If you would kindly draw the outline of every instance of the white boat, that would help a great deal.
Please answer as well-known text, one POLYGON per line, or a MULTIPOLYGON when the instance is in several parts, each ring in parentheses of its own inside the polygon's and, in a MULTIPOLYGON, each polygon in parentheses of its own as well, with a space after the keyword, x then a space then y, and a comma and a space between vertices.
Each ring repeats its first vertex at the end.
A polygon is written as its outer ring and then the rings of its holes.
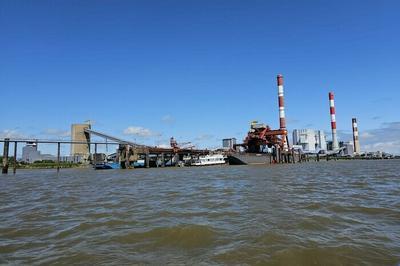
POLYGON ((226 163, 225 158, 222 154, 216 154, 212 155, 207 155, 199 156, 198 158, 192 159, 191 163, 189 164, 192 166, 200 166, 217 165, 221 165, 226 163))

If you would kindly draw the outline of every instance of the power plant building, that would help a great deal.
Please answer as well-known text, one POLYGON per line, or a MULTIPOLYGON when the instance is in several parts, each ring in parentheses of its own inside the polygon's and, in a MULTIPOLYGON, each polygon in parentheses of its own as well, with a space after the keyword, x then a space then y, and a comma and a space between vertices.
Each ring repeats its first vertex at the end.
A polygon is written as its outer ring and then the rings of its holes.
POLYGON ((293 145, 298 145, 302 147, 303 151, 317 152, 317 151, 321 150, 325 150, 327 149, 327 145, 325 136, 323 131, 321 130, 307 129, 297 129, 293 130, 293 145))
POLYGON ((234 145, 236 145, 236 138, 226 138, 228 139, 223 139, 223 149, 226 150, 232 150, 234 149, 234 145))
POLYGON ((33 163, 36 161, 41 161, 45 160, 50 161, 55 161, 56 159, 56 157, 50 154, 41 154, 37 147, 37 143, 35 142, 28 142, 22 149, 22 161, 28 163, 33 163))
POLYGON ((353 156, 354 154, 354 147, 352 142, 341 142, 343 141, 339 142, 339 147, 343 149, 340 154, 340 155, 345 156, 353 156))

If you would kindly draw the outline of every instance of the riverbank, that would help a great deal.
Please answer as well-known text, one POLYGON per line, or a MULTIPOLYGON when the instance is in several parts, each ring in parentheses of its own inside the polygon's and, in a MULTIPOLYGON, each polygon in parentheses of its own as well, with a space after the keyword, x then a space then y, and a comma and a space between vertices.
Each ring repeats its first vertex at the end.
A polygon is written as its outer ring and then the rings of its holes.
MULTIPOLYGON (((68 162, 60 162, 58 163, 54 161, 46 160, 42 160, 44 161, 36 161, 32 163, 30 163, 19 161, 16 162, 16 168, 19 169, 55 169, 59 167, 60 168, 85 168, 89 167, 89 164, 78 163, 68 162)), ((14 157, 9 157, 8 162, 9 169, 14 167, 15 160, 14 162, 14 157)), ((3 161, 3 157, 0 156, 0 164, 2 165, 3 161)))
POLYGON ((59 165, 56 163, 42 163, 22 164, 17 164, 17 169, 55 169, 59 167, 60 168, 87 168, 88 166, 87 164, 75 163, 61 163, 61 161, 59 165))

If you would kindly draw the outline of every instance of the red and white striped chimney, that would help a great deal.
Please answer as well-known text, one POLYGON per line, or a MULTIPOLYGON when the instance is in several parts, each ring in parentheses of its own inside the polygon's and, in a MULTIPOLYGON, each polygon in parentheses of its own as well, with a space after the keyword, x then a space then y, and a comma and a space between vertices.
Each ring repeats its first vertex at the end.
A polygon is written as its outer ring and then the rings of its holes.
POLYGON ((332 150, 335 150, 339 149, 336 130, 336 117, 334 101, 334 96, 333 92, 329 92, 330 113, 331 121, 332 139, 332 150))
POLYGON ((359 133, 358 132, 357 120, 356 118, 352 118, 352 124, 353 134, 353 138, 354 152, 355 154, 359 154, 360 152, 359 133))
MULTIPOLYGON (((283 80, 283 76, 280 74, 278 74, 277 77, 278 94, 279 114, 280 130, 285 130, 286 133, 286 122, 285 116, 284 97, 283 80)), ((282 136, 284 148, 285 152, 286 151, 288 150, 288 146, 286 140, 286 134, 283 136, 282 136)))

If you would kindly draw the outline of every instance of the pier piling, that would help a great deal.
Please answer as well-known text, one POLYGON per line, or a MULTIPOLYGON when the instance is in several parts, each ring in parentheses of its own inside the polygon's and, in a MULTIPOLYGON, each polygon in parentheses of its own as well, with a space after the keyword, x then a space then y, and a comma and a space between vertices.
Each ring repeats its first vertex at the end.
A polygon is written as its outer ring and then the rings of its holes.
POLYGON ((129 153, 129 149, 130 149, 129 145, 126 145, 125 148, 125 169, 128 169, 129 167, 129 156, 130 158, 129 153))
POLYGON ((7 137, 4 142, 3 155, 3 163, 2 172, 3 174, 7 174, 8 172, 9 163, 8 162, 9 144, 9 140, 7 137))
POLYGON ((292 147, 291 153, 292 159, 292 163, 295 164, 295 155, 294 150, 292 147))
POLYGON ((146 150, 145 157, 145 167, 148 168, 150 167, 150 161, 149 152, 150 151, 146 150))
POLYGON ((165 162, 164 153, 161 153, 161 167, 165 167, 165 162))
POLYGON ((17 162, 17 143, 15 140, 14 145, 14 155, 13 170, 13 174, 16 174, 17 162))
POLYGON ((176 152, 173 157, 175 161, 175 167, 178 167, 179 165, 179 156, 176 152))
POLYGON ((156 157, 156 161, 155 159, 156 164, 156 168, 160 167, 159 166, 159 156, 157 153, 156 157))
POLYGON ((60 168, 60 142, 58 142, 57 145, 57 172, 59 172, 60 168))

